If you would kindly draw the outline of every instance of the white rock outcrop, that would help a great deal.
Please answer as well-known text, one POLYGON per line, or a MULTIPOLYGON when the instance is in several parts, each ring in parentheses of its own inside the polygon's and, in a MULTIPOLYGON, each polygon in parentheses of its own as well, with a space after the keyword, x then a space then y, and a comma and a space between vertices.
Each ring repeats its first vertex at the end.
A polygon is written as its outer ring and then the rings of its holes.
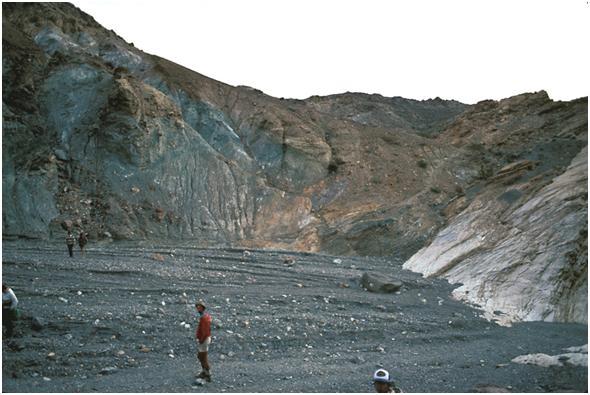
POLYGON ((511 362, 523 364, 531 364, 545 367, 571 365, 578 366, 588 366, 587 344, 581 347, 571 347, 566 350, 571 352, 552 356, 546 354, 540 353, 523 355, 513 358, 511 362))
POLYGON ((404 263, 403 267, 427 276, 442 276, 452 283, 462 283, 453 293, 456 298, 478 305, 483 309, 487 318, 506 324, 515 321, 553 321, 587 323, 587 154, 587 146, 573 160, 567 169, 548 183, 541 176, 519 183, 512 183, 495 176, 491 181, 496 185, 477 196, 465 210, 452 219, 448 225, 440 231, 431 244, 419 251, 404 263))

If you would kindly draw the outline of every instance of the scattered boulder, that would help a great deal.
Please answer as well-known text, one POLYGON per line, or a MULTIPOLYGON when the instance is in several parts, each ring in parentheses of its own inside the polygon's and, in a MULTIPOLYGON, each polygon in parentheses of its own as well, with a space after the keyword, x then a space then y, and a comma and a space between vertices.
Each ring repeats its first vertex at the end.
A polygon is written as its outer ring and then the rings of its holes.
POLYGON ((365 272, 362 276, 360 281, 363 288, 370 292, 383 293, 391 293, 396 292, 400 290, 402 286, 402 282, 397 280, 393 280, 381 275, 370 274, 365 272))
POLYGON ((283 258, 283 263, 288 266, 290 266, 294 265, 295 261, 295 258, 291 256, 290 256, 283 258))
POLYGON ((69 157, 67 153, 62 149, 55 149, 54 152, 56 158, 62 161, 68 161, 69 159, 69 157))
POLYGON ((37 317, 32 317, 31 322, 31 328, 36 331, 41 331, 46 325, 46 324, 41 318, 37 317))
POLYGON ((99 373, 102 375, 112 374, 113 373, 117 371, 117 367, 105 367, 107 368, 103 368, 99 373))
POLYGON ((472 391, 472 392, 481 393, 508 393, 512 392, 509 389, 495 385, 491 384, 477 384, 473 390, 472 391))
POLYGON ((355 356, 350 359, 350 361, 351 363, 356 364, 361 364, 365 363, 365 359, 360 356, 355 356))

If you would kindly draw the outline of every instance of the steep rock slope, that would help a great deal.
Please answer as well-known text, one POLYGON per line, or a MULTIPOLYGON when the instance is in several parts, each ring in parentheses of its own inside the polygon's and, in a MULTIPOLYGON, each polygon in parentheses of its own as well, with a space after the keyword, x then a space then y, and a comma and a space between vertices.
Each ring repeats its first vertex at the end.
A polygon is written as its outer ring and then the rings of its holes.
POLYGON ((122 239, 167 238, 190 240, 199 243, 230 243, 328 251, 344 254, 385 254, 408 250, 412 252, 441 222, 441 217, 432 206, 452 197, 456 180, 442 160, 454 147, 435 145, 417 133, 452 119, 467 106, 441 101, 427 102, 381 98, 380 108, 391 119, 406 119, 398 124, 379 114, 374 121, 360 123, 318 105, 316 98, 307 101, 274 99, 253 88, 228 86, 160 58, 141 52, 71 5, 62 3, 3 4, 4 131, 3 237, 59 238, 61 221, 69 219, 90 231, 92 237, 122 239), (428 192, 434 179, 440 180, 443 191, 428 192), (409 112, 412 108, 425 114, 416 122, 409 112))
MULTIPOLYGON (((468 121, 460 120, 445 132, 445 137, 463 143, 467 142, 510 149, 525 150, 526 154, 517 156, 518 160, 502 168, 486 181, 486 185, 469 201, 458 202, 458 212, 430 243, 404 263, 404 267, 431 276, 443 276, 453 283, 463 284, 454 291, 456 297, 481 306, 488 317, 503 322, 523 320, 538 320, 587 323, 587 120, 582 112, 571 113, 566 124, 539 115, 555 113, 562 104, 548 103, 540 94, 529 98, 519 97, 498 103, 487 104, 498 119, 492 129, 471 129, 478 119, 468 121), (502 122, 502 114, 526 101, 530 112, 516 121, 502 122), (569 162, 572 153, 576 152, 582 143, 585 147, 569 162)), ((578 105, 587 106, 582 100, 578 105)))

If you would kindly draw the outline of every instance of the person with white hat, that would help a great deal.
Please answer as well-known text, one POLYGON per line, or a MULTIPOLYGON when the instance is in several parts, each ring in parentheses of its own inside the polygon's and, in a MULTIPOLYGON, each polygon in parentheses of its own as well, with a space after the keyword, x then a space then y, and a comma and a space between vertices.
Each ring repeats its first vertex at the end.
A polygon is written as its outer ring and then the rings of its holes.
POLYGON ((212 319, 209 313, 205 312, 206 307, 203 300, 200 300, 194 304, 199 315, 199 324, 195 336, 197 341, 198 353, 198 358, 202 368, 202 370, 197 377, 204 379, 207 381, 211 381, 210 367, 208 359, 208 349, 211 342, 211 323, 212 319))
POLYGON ((390 376, 389 372, 384 369, 378 369, 373 375, 373 382, 375 389, 377 393, 402 393, 403 391, 396 386, 390 376))

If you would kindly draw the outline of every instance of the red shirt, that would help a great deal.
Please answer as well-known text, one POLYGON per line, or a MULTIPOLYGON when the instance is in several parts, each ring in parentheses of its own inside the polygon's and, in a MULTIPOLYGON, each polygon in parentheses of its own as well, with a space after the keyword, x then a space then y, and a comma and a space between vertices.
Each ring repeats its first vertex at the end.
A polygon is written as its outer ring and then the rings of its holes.
POLYGON ((203 343, 207 338, 207 337, 211 336, 211 316, 207 313, 205 312, 200 318, 199 323, 196 334, 196 338, 197 338, 199 343, 203 343))

